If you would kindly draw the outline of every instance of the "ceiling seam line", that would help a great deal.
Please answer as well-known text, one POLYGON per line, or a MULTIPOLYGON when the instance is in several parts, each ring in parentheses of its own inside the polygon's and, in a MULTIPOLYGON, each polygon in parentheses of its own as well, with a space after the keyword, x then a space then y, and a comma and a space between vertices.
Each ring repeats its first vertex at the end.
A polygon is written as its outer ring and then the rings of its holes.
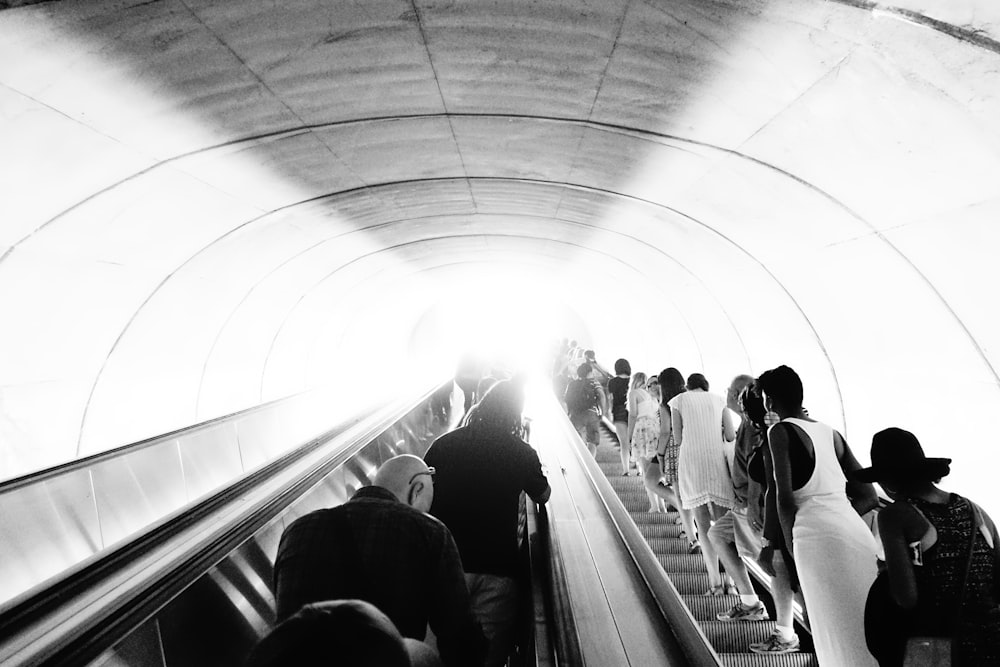
MULTIPOLYGON (((626 0, 619 19, 612 44, 599 78, 593 99, 587 114, 587 120, 592 121, 597 102, 600 96, 603 85, 622 34, 624 23, 633 0, 626 0)), ((580 151, 584 140, 585 128, 580 128, 579 138, 566 174, 567 179, 573 178, 580 155, 580 151)), ((555 210, 555 215, 559 216, 563 203, 563 198, 560 194, 555 210)))
MULTIPOLYGON (((417 5, 417 0, 410 0, 415 20, 428 60, 445 117, 448 123, 452 138, 463 173, 467 176, 469 174, 453 123, 452 116, 449 110, 443 91, 440 78, 430 47, 420 11, 417 5)), ((470 200, 472 204, 474 212, 478 212, 478 208, 471 182, 467 182, 470 200)))
MULTIPOLYGON (((181 4, 206 32, 211 35, 220 46, 234 58, 273 99, 293 117, 299 122, 301 127, 307 125, 299 113, 286 103, 284 99, 273 90, 269 85, 224 39, 205 23, 203 19, 187 4, 187 0, 178 0, 181 4)), ((346 164, 334 150, 311 131, 309 133, 319 145, 323 146, 329 154, 349 172, 353 174, 360 182, 365 183, 364 179, 346 164)))
MULTIPOLYGON (((101 189, 51 217, 33 231, 14 243, 0 257, 1 264, 16 247, 42 229, 89 202, 121 185, 161 167, 165 167, 175 162, 219 149, 237 146, 242 143, 267 139, 281 139, 306 132, 343 126, 441 118, 513 119, 584 125, 598 131, 616 132, 649 141, 658 140, 665 142, 673 141, 716 151, 751 162, 792 180, 817 193, 873 230, 873 225, 829 193, 812 183, 771 163, 738 151, 707 142, 644 129, 609 123, 579 119, 539 115, 454 113, 450 114, 417 114, 367 118, 308 125, 265 133, 226 142, 167 158, 101 189)), ((661 143, 678 151, 683 148, 661 143)), ((349 188, 342 192, 348 192, 357 188, 349 188)))

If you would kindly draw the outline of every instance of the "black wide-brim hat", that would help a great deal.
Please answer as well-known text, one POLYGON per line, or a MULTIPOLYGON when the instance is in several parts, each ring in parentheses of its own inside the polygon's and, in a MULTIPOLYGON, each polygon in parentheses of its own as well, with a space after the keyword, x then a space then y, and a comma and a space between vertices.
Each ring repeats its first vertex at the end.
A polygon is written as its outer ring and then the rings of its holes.
POLYGON ((903 429, 893 427, 882 430, 872 437, 871 455, 872 465, 854 472, 852 476, 855 480, 863 482, 900 481, 935 481, 949 474, 952 459, 926 457, 918 440, 913 434, 903 429))

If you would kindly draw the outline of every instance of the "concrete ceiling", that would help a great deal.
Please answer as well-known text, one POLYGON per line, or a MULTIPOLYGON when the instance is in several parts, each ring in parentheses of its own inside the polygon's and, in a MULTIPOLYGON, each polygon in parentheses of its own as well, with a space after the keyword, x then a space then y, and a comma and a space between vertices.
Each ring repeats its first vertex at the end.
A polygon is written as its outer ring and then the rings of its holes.
POLYGON ((0 277, 3 457, 12 474, 157 433, 323 382, 345 368, 361 368, 359 344, 379 342, 386 367, 434 336, 440 301, 502 301, 497 285, 516 285, 563 315, 571 334, 595 346, 607 363, 624 354, 656 370, 666 365, 705 371, 718 387, 734 374, 786 362, 803 371, 813 412, 852 430, 862 457, 872 430, 895 422, 939 441, 952 432, 906 395, 916 383, 960 383, 969 390, 947 410, 997 410, 1000 319, 991 303, 1000 275, 994 256, 1000 237, 1000 6, 988 1, 554 1, 96 1, 8 3, 0 15, 0 277))

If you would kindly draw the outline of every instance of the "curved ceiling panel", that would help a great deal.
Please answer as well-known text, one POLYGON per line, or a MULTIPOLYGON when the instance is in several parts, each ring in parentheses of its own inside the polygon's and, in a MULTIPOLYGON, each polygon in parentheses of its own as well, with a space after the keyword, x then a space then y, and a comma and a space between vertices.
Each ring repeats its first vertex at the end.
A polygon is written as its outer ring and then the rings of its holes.
MULTIPOLYGON (((623 354, 650 372, 668 364, 706 372, 717 387, 735 373, 789 363, 804 373, 811 412, 847 429, 863 460, 870 433, 892 422, 915 430, 933 451, 979 435, 940 416, 994 411, 1000 398, 1000 321, 991 307, 1000 209, 1000 9, 981 0, 765 1, 466 2, 294 0, 282 3, 164 0, 160 2, 0 3, 0 36, 0 305, 6 321, 0 333, 0 465, 11 476, 365 370, 385 376, 407 357, 444 355, 462 336, 488 339, 499 313, 532 313, 539 334, 574 335, 593 344, 606 361, 623 354), (938 396, 935 412, 912 399, 913 386, 958 386, 962 394, 938 396)), ((983 454, 970 447, 956 453, 956 482, 968 481, 983 454)))

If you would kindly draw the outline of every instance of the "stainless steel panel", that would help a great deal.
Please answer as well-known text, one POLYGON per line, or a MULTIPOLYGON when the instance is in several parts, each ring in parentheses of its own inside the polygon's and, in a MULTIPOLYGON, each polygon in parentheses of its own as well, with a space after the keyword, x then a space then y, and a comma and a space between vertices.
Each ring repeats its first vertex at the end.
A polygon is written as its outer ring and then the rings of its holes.
POLYGON ((96 660, 90 663, 91 667, 165 667, 162 644, 157 620, 153 618, 144 623, 118 645, 107 651, 96 660))
POLYGON ((102 542, 89 469, 79 469, 70 474, 47 480, 43 483, 18 488, 0 496, 0 561, 4 573, 0 578, 0 600, 6 600, 73 565, 100 549, 102 542))
POLYGON ((245 607, 241 609, 234 601, 239 601, 240 591, 217 567, 195 582, 157 614, 164 651, 164 662, 169 667, 221 667, 242 665, 259 636, 252 623, 244 615, 245 607))
POLYGON ((273 411, 266 411, 249 414, 241 418, 236 425, 237 437, 243 465, 245 471, 250 471, 288 450, 290 446, 289 441, 285 439, 282 432, 280 416, 273 411))
POLYGON ((193 501, 214 490, 242 474, 242 468, 236 438, 236 429, 232 423, 225 423, 179 438, 181 458, 188 501, 193 501))
POLYGON ((98 514, 105 548, 126 537, 172 512, 186 502, 184 478, 176 440, 169 440, 152 447, 138 451, 129 456, 101 461, 93 466, 93 477, 96 494, 98 514))

